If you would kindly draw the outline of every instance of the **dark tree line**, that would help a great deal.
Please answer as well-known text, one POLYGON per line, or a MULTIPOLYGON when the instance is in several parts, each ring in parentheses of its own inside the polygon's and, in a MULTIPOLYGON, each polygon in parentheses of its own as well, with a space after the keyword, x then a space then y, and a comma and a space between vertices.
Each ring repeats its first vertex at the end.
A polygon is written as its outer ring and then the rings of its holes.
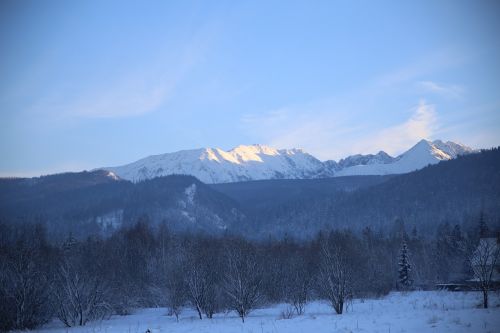
POLYGON ((164 225, 153 227, 143 219, 133 226, 121 229, 108 238, 90 237, 84 240, 75 240, 70 234, 64 242, 50 242, 42 226, 0 224, 0 330, 34 328, 55 317, 68 326, 84 325, 90 321, 106 318, 113 314, 127 314, 135 308, 158 306, 166 307, 178 319, 184 307, 194 308, 200 319, 205 320, 222 311, 233 311, 244 321, 250 312, 257 307, 279 302, 287 302, 291 311, 289 315, 303 315, 309 300, 325 299, 337 314, 342 314, 353 297, 380 296, 399 287, 401 280, 401 250, 404 243, 405 259, 405 280, 412 280, 412 288, 428 288, 439 282, 446 282, 470 274, 466 265, 467 257, 475 247, 470 245, 478 240, 477 231, 463 232, 459 226, 441 225, 435 239, 419 237, 415 230, 408 232, 403 221, 396 221, 392 232, 382 234, 367 228, 357 235, 347 230, 342 231, 320 232, 311 241, 295 241, 286 237, 282 240, 252 241, 233 236, 210 236, 199 234, 175 234, 164 225))

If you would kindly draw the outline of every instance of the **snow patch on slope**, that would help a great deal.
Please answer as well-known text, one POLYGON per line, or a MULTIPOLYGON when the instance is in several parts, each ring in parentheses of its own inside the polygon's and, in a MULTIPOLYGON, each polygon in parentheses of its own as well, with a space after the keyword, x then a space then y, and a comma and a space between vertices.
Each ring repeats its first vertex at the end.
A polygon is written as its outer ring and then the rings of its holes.
POLYGON ((98 216, 95 218, 95 222, 100 226, 102 230, 115 230, 121 227, 123 220, 123 210, 116 210, 103 215, 98 216))
POLYGON ((187 187, 184 192, 185 193, 187 202, 192 205, 194 204, 194 200, 196 192, 196 184, 193 183, 193 184, 187 187))
POLYGON ((120 179, 114 172, 110 171, 109 170, 106 176, 109 177, 114 180, 120 180, 120 179))

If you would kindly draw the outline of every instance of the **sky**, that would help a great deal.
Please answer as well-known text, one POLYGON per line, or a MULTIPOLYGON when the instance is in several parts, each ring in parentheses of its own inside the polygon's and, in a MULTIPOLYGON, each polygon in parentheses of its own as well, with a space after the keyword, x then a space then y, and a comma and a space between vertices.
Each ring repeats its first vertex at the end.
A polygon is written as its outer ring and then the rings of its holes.
POLYGON ((500 144, 500 1, 367 1, 100 1, 2 0, 0 6, 0 176, 29 176, 125 164, 149 155, 203 147, 217 147, 227 150, 242 144, 266 144, 278 148, 301 148, 321 159, 339 159, 355 153, 377 153, 380 149, 397 156, 423 138, 455 141, 477 148, 490 148, 500 144))

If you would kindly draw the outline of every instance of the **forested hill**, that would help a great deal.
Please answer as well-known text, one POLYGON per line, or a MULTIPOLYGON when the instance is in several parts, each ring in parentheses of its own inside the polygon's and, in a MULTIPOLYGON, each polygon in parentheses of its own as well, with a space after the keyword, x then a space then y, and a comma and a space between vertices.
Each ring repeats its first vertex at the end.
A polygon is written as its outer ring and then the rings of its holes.
POLYGON ((154 225, 165 223, 173 230, 204 232, 213 234, 238 233, 250 238, 282 237, 286 234, 298 238, 310 238, 323 229, 350 229, 358 231, 368 226, 377 231, 387 232, 404 223, 409 230, 414 228, 422 235, 432 236, 439 225, 444 223, 459 224, 465 227, 475 225, 482 210, 488 224, 493 228, 500 223, 500 150, 497 148, 439 163, 409 174, 386 176, 354 176, 307 180, 268 180, 212 185, 207 185, 191 176, 167 176, 136 183, 123 180, 108 172, 100 171, 62 174, 26 179, 0 179, 0 221, 12 224, 28 222, 46 224, 49 232, 66 236, 69 232, 82 237, 95 233, 109 234, 123 225, 133 224, 139 220, 145 220, 154 225))
POLYGON ((391 175, 385 176, 372 175, 368 176, 348 176, 331 178, 313 179, 294 179, 264 180, 230 183, 215 184, 209 185, 214 189, 230 197, 239 203, 245 209, 252 212, 264 209, 289 202, 295 202, 297 201, 308 202, 336 195, 340 192, 351 192, 366 187, 372 186, 383 183, 394 176, 391 175))
MULTIPOLYGON (((491 227, 498 227, 500 220, 500 150, 497 148, 466 156, 461 156, 455 160, 445 161, 408 174, 393 176, 370 186, 362 186, 352 191, 340 191, 318 197, 309 197, 301 196, 285 202, 280 202, 280 195, 276 194, 278 205, 270 200, 253 215, 254 219, 249 228, 258 230, 263 234, 277 235, 286 233, 301 237, 311 236, 320 229, 339 228, 358 230, 368 226, 375 230, 388 231, 392 230, 396 222, 403 222, 409 228, 415 228, 422 234, 432 235, 438 226, 443 223, 458 224, 468 227, 475 225, 482 210, 491 227)), ((236 191, 223 190, 229 196, 242 192, 247 198, 265 196, 268 189, 264 186, 257 186, 242 183, 234 186, 247 187, 236 191), (251 188, 255 189, 254 194, 249 193, 251 188)))
POLYGON ((152 224, 166 223, 171 229, 181 231, 201 231, 212 234, 223 232, 244 216, 238 209, 238 205, 231 199, 202 183, 194 177, 178 175, 162 177, 137 183, 122 180, 104 171, 70 173, 26 179, 19 178, 0 179, 0 221, 10 224, 29 223, 41 223, 46 225, 49 233, 56 236, 65 237, 70 233, 79 238, 94 234, 108 235, 123 226, 135 224, 139 220, 147 221, 152 224))

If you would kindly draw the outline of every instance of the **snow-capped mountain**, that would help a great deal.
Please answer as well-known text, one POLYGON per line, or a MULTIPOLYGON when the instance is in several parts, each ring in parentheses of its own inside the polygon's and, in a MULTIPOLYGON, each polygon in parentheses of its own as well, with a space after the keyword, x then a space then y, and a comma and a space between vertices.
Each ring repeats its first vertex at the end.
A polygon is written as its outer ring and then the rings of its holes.
POLYGON ((241 145, 228 151, 217 148, 204 148, 150 156, 129 164, 121 166, 102 168, 123 179, 130 180, 135 182, 156 177, 174 174, 182 174, 193 175, 205 183, 222 183, 252 180, 277 179, 304 179, 356 175, 380 175, 405 173, 420 169, 428 165, 455 158, 459 155, 474 152, 471 148, 460 144, 449 142, 422 140, 404 153, 394 158, 382 151, 376 154, 362 155, 352 155, 337 162, 331 160, 323 162, 300 149, 276 149, 263 145, 241 145))
POLYGON ((329 175, 324 174, 325 166, 321 161, 299 149, 282 149, 278 150, 264 145, 241 145, 231 150, 227 151, 217 148, 208 148, 189 150, 150 156, 123 166, 103 168, 114 173, 121 178, 133 181, 139 181, 156 177, 174 174, 184 174, 193 175, 205 183, 222 183, 244 181, 248 180, 316 178, 329 175))
POLYGON ((420 169, 430 164, 435 164, 443 160, 448 160, 458 157, 456 156, 475 152, 472 148, 452 142, 444 142, 440 140, 431 141, 425 140, 421 140, 414 146, 402 154, 394 158, 388 155, 384 152, 380 152, 376 155, 354 155, 340 161, 339 164, 344 161, 350 161, 351 163, 340 168, 335 174, 335 176, 362 175, 381 175, 406 173, 420 169))
POLYGON ((349 156, 336 162, 337 161, 329 160, 324 162, 328 170, 332 170, 335 172, 337 172, 350 167, 360 165, 385 164, 392 163, 395 159, 383 151, 381 151, 375 155, 371 154, 365 155, 358 154, 349 156))

